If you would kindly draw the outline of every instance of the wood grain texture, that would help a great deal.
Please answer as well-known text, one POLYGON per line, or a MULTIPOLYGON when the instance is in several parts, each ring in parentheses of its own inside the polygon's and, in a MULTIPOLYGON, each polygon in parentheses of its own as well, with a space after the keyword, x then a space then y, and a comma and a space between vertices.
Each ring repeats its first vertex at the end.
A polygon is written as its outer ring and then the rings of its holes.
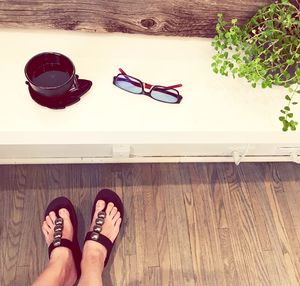
POLYGON ((92 32, 113 32, 138 33, 156 35, 193 36, 212 37, 215 33, 216 14, 221 12, 225 14, 225 18, 238 18, 242 23, 251 17, 261 7, 274 1, 268 0, 261 0, 257 1, 245 0, 217 0, 212 1, 204 0, 170 0, 166 1, 156 0, 146 1, 134 0, 130 1, 122 0, 116 0, 112 1, 104 0, 88 0, 84 1, 76 0, 47 1, 39 0, 25 1, 7 0, 0 0, 0 27, 51 29, 78 30, 92 32))
POLYGON ((194 164, 183 164, 50 165, 14 166, 0 166, 0 286, 30 285, 48 262, 46 246, 40 229, 45 207, 52 198, 63 195, 69 197, 73 202, 77 210, 81 243, 91 218, 91 206, 98 189, 106 187, 111 188, 122 197, 125 208, 124 224, 111 257, 103 275, 104 285, 146 285, 168 285, 172 286, 193 285, 217 286, 230 285, 248 285, 293 286, 300 285, 300 207, 300 169, 298 165, 286 163, 271 164, 253 163, 242 164, 238 167, 232 164, 194 164))

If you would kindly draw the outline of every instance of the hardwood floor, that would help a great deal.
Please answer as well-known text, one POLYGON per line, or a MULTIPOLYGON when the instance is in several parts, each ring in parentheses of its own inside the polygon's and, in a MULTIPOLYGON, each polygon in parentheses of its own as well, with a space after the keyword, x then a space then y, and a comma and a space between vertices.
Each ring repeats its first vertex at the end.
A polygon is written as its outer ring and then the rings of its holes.
POLYGON ((61 195, 69 197, 77 208, 80 226, 81 244, 90 219, 91 204, 99 188, 108 187, 117 192, 123 199, 126 212, 123 227, 108 265, 104 273, 104 285, 231 285, 300 285, 300 166, 287 163, 245 163, 237 167, 232 164, 153 164, 71 165, 0 166, 0 285, 29 285, 42 270, 47 263, 47 250, 40 229, 44 210, 50 200, 61 195))

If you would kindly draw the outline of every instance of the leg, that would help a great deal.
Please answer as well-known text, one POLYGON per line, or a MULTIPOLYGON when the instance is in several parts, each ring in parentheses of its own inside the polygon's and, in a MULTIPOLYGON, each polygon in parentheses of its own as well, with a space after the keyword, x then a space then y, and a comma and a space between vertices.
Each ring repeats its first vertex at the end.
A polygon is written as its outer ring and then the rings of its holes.
MULTIPOLYGON (((102 274, 107 251, 105 247, 97 242, 89 240, 85 242, 83 250, 83 254, 81 264, 81 277, 78 286, 102 286, 102 274)), ((106 210, 106 216, 101 233, 112 241, 113 243, 116 238, 119 232, 121 221, 120 213, 113 203, 108 203, 106 210)), ((96 220, 98 212, 105 208, 105 203, 103 200, 99 200, 96 205, 94 216, 91 225, 90 230, 92 230, 96 220)))
MULTIPOLYGON (((72 285, 75 283, 77 276, 76 270, 71 250, 65 247, 57 247, 52 251, 49 262, 45 270, 41 273, 37 279, 33 284, 33 286, 65 286, 72 285)), ((42 228, 43 233, 45 237, 46 242, 48 246, 52 243, 53 239, 54 229, 54 224, 56 217, 55 212, 50 212, 43 223, 42 228)), ((64 226, 62 236, 62 238, 73 240, 73 227, 70 219, 68 210, 63 208, 59 210, 59 215, 63 218, 64 222, 64 226)))

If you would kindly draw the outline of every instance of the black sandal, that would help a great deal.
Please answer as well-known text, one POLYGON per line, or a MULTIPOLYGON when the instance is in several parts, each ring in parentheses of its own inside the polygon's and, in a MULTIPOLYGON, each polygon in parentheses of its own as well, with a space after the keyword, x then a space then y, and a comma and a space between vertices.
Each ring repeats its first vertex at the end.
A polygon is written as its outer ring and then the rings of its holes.
POLYGON ((80 266, 81 259, 82 255, 77 236, 78 225, 76 213, 73 205, 70 200, 65 197, 59 197, 50 202, 45 212, 45 218, 51 211, 55 211, 56 217, 54 231, 54 240, 49 246, 48 250, 49 258, 54 248, 59 247, 65 247, 71 249, 74 260, 77 273, 77 278, 79 278, 81 273, 80 266), (67 239, 62 239, 63 225, 63 219, 59 215, 59 211, 62 207, 68 210, 70 215, 70 219, 73 227, 73 240, 71 241, 67 239))
POLYGON ((106 258, 104 263, 104 267, 105 267, 109 259, 114 243, 109 239, 105 236, 101 234, 102 226, 104 223, 106 215, 106 208, 108 203, 111 201, 120 213, 121 220, 121 225, 123 221, 124 209, 123 204, 120 198, 116 193, 111 190, 107 189, 103 189, 99 191, 94 201, 92 211, 91 220, 92 222, 95 210, 97 201, 101 200, 105 201, 105 208, 98 213, 98 218, 97 218, 93 227, 93 231, 90 231, 86 234, 85 241, 90 240, 95 241, 101 244, 107 249, 107 253, 106 258))

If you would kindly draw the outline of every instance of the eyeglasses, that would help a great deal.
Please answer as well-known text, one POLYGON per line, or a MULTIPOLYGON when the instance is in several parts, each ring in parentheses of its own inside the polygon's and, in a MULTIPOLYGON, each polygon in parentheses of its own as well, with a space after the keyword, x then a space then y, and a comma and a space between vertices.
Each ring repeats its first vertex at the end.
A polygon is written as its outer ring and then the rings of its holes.
POLYGON ((136 94, 142 94, 150 97, 158 101, 166 103, 176 104, 181 102, 182 97, 179 93, 175 88, 183 86, 180 84, 169 86, 163 86, 153 85, 146 83, 144 83, 138 79, 128 75, 119 67, 120 74, 119 74, 113 78, 113 84, 118 87, 128 92, 136 94), (148 89, 149 91, 144 90, 148 89))

